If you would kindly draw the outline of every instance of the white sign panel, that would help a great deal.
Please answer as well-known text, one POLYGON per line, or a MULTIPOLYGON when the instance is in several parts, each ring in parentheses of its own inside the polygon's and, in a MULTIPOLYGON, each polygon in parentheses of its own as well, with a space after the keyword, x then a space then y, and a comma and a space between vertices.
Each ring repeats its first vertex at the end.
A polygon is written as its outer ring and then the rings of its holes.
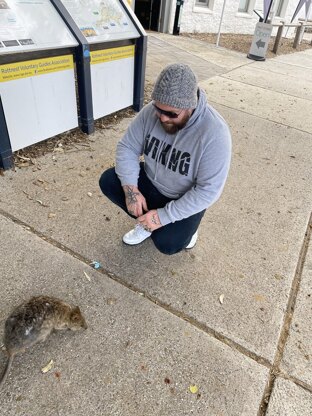
POLYGON ((0 54, 46 49, 77 46, 77 42, 49 0, 0 0, 0 54))
POLYGON ((74 64, 72 54, 54 57, 44 58, 15 63, 0 65, 0 92, 10 139, 12 150, 15 151, 66 131, 78 126, 78 119, 76 98, 74 64))
POLYGON ((250 47, 249 55, 254 55, 252 56, 260 58, 264 59, 267 51, 268 45, 270 40, 273 27, 271 24, 263 23, 259 23, 259 21, 256 25, 256 27, 252 41, 251 48, 250 47))
POLYGON ((133 101, 134 67, 134 59, 135 49, 134 45, 101 50, 91 52, 91 67, 92 89, 93 105, 94 119, 97 119, 113 112, 132 105, 133 101))
POLYGON ((118 0, 62 0, 64 5, 79 28, 87 39, 90 44, 95 43, 118 40, 137 38, 141 36, 135 26, 118 0))

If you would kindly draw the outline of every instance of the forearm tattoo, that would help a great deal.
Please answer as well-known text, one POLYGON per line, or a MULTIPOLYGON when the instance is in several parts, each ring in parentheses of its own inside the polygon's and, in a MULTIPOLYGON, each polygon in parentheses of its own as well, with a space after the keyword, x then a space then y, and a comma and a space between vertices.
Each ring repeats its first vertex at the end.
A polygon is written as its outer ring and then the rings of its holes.
POLYGON ((160 225, 160 222, 158 218, 158 214, 153 214, 151 220, 151 222, 155 225, 160 225))
POLYGON ((140 194, 139 192, 135 192, 130 186, 126 186, 125 189, 125 194, 126 200, 129 205, 136 204, 137 202, 137 196, 141 195, 140 194))

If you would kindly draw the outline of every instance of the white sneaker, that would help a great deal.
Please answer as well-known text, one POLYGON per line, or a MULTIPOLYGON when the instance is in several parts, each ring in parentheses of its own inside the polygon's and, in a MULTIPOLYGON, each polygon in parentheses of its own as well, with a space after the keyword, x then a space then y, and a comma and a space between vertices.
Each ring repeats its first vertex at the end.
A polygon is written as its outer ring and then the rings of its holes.
POLYGON ((190 242, 185 248, 188 249, 192 249, 195 245, 197 241, 198 237, 198 232, 196 231, 193 235, 190 242))
POLYGON ((136 224, 134 228, 123 236, 123 242, 129 245, 134 245, 138 244, 142 242, 149 237, 150 237, 151 233, 151 232, 145 230, 140 224, 136 224))

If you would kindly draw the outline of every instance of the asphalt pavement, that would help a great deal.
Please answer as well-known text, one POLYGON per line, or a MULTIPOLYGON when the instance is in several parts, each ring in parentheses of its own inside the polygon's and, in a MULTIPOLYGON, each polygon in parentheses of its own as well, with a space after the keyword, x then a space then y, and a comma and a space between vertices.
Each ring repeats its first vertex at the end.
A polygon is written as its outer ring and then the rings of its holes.
MULTIPOLYGON (((262 62, 251 61, 245 55, 184 37, 149 33, 146 79, 152 83, 166 63, 187 62, 196 72, 209 101, 229 123, 233 139, 233 158, 229 176, 222 198, 206 213, 199 230, 199 239, 194 249, 169 257, 157 252, 150 240, 133 247, 123 245, 121 238, 133 225, 133 221, 101 195, 97 182, 102 171, 113 164, 116 144, 132 119, 128 118, 93 134, 88 146, 75 145, 70 151, 57 147, 54 152, 37 158, 30 166, 5 172, 0 178, 1 291, 0 314, 0 338, 6 317, 14 306, 33 295, 53 295, 80 306, 89 325, 86 331, 54 333, 49 339, 16 357, 7 381, 0 394, 0 415, 13 416, 191 416, 295 416, 310 416, 312 412, 312 248, 311 244, 312 176, 312 50, 281 56, 262 62), (52 360, 52 368, 45 374, 41 370, 52 360), (94 268, 94 260, 101 265, 94 268)), ((5 355, 0 354, 0 370, 5 364, 5 355)))

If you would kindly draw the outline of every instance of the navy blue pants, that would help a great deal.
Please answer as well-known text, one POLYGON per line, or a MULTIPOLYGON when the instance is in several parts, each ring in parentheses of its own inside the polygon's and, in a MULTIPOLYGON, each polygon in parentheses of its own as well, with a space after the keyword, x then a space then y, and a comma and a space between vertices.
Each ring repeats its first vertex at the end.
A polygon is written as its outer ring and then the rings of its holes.
MULTIPOLYGON (((162 253, 170 255, 178 252, 185 248, 189 243, 193 235, 196 231, 205 212, 204 210, 187 218, 164 226, 152 232, 151 237, 157 249, 162 253)), ((115 168, 110 168, 103 173, 100 179, 99 184, 104 195, 126 212, 129 216, 134 217, 128 213, 125 199, 125 195, 119 179, 116 174, 115 168)), ((146 200, 148 209, 150 210, 159 208, 163 208, 166 204, 172 200, 159 192, 146 176, 142 163, 141 166, 138 183, 138 188, 146 200)))

